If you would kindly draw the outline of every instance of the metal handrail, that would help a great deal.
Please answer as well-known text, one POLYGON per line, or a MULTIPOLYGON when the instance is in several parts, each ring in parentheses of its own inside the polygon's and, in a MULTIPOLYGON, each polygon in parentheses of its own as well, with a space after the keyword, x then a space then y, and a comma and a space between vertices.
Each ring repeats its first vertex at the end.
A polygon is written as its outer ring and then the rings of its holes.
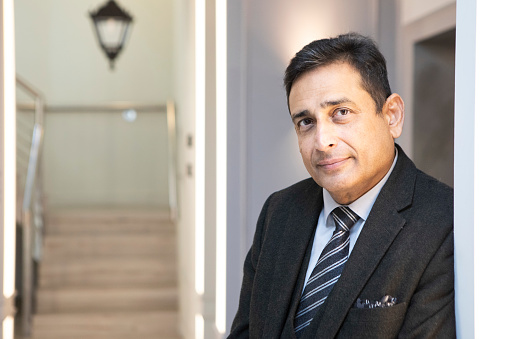
MULTIPOLYGON (((117 113, 126 110, 134 110, 138 113, 149 112, 165 112, 167 109, 167 105, 149 104, 133 102, 114 102, 114 103, 91 105, 46 105, 44 111, 45 113, 63 113, 68 114, 69 112, 76 113, 117 113)), ((32 111, 35 109, 35 105, 30 103, 17 103, 17 109, 21 111, 32 111)))
POLYGON ((41 244, 42 224, 42 202, 41 185, 39 165, 43 135, 44 109, 43 99, 41 94, 25 81, 16 76, 16 84, 33 98, 34 102, 35 117, 28 163, 21 210, 22 219, 21 220, 23 232, 23 275, 22 314, 21 312, 23 335, 28 337, 31 332, 31 326, 33 295, 34 288, 33 283, 33 258, 37 251, 40 251, 41 244), (34 244, 34 238, 37 239, 34 244))

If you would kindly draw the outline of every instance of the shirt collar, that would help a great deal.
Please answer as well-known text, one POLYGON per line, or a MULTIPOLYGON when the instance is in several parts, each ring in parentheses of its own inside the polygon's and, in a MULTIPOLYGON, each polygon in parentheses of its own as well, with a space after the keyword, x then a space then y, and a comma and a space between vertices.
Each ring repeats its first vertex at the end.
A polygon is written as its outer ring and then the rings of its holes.
MULTIPOLYGON (((398 155, 398 151, 395 147, 395 157, 393 161, 392 166, 380 182, 367 192, 356 200, 347 206, 357 214, 361 219, 366 220, 368 217, 373 205, 377 198, 382 188, 388 179, 394 168, 397 161, 398 155)), ((333 222, 329 220, 329 216, 332 211, 336 208, 340 206, 332 197, 329 192, 325 189, 323 189, 324 211, 326 217, 327 215, 327 225, 334 226, 333 222)))

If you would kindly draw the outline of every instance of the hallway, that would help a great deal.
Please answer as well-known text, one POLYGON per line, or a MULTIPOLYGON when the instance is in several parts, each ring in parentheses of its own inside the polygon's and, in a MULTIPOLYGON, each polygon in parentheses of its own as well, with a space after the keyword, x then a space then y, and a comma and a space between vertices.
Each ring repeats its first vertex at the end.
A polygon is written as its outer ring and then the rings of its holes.
POLYGON ((39 270, 32 338, 37 339, 79 338, 88 339, 127 339, 142 338, 163 339, 177 338, 177 272, 175 227, 167 210, 139 209, 64 209, 51 211, 46 218, 46 232, 44 240, 43 255, 39 270))

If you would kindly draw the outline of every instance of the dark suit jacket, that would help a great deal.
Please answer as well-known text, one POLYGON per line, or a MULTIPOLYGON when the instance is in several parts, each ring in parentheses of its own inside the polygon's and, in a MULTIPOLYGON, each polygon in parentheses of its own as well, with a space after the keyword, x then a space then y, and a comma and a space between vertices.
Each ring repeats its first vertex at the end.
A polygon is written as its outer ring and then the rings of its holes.
MULTIPOLYGON (((453 236, 453 194, 452 189, 418 170, 398 145, 399 155, 395 168, 379 194, 340 278, 301 338, 455 338, 453 236), (385 294, 397 298, 397 304, 391 307, 370 309, 354 307, 357 299, 380 300, 385 294)), ((238 312, 234 320, 229 338, 295 338, 293 321, 302 289, 317 221, 323 205, 322 190, 312 179, 307 179, 270 196, 261 211, 252 246, 246 258, 238 312)))

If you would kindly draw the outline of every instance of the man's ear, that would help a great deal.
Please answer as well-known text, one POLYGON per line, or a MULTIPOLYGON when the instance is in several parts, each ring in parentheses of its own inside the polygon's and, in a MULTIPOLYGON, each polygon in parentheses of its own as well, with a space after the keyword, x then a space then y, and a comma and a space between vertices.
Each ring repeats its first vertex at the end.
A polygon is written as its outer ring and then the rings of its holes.
POLYGON ((401 135, 404 121, 404 103, 401 97, 398 94, 394 93, 387 98, 383 108, 382 112, 388 124, 391 135, 395 139, 401 135))

